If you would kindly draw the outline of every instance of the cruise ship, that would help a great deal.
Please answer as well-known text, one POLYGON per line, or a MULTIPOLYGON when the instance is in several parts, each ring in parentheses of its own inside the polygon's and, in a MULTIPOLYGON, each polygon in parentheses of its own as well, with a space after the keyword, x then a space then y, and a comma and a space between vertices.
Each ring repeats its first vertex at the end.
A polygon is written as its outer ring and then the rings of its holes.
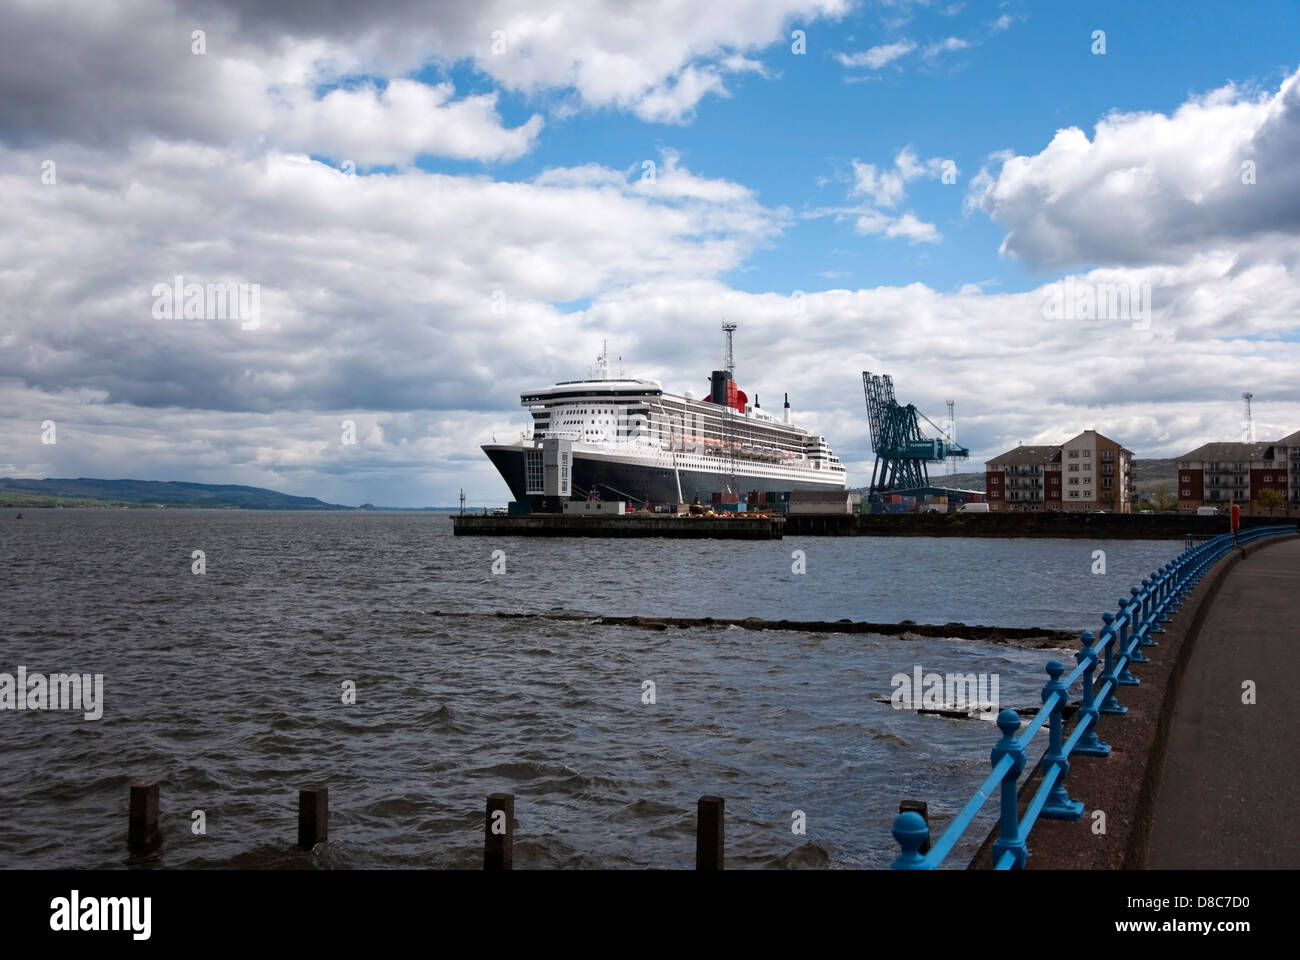
POLYGON ((715 492, 734 493, 845 489, 845 470, 824 439, 792 424, 788 393, 780 416, 771 415, 737 386, 730 362, 710 374, 708 396, 697 400, 689 390, 680 395, 666 393, 659 381, 610 376, 607 352, 603 350, 589 379, 562 382, 521 393, 521 404, 533 415, 532 429, 515 442, 482 446, 518 502, 538 495, 627 501, 634 507, 666 503, 709 502, 715 492))

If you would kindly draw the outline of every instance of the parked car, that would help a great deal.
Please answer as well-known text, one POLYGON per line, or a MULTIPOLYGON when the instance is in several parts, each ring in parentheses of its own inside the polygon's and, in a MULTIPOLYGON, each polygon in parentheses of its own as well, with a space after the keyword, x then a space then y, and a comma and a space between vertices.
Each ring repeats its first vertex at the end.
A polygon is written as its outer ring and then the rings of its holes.
POLYGON ((1196 513, 1197 516, 1216 516, 1220 514, 1218 508, 1210 506, 1202 506, 1197 508, 1196 513))

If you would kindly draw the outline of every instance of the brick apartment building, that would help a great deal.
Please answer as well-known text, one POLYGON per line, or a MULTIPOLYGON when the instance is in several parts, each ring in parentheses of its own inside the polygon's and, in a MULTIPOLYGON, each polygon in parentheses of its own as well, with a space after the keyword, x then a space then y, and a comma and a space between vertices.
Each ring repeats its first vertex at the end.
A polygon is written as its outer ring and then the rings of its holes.
POLYGON ((1204 505, 1225 509, 1236 502, 1244 515, 1261 516, 1273 515, 1288 516, 1300 513, 1300 430, 1278 441, 1264 442, 1218 442, 1205 444, 1185 454, 1178 459, 1177 492, 1180 512, 1193 512, 1204 505), (1280 504, 1271 507, 1260 497, 1264 490, 1277 491, 1283 498, 1280 504))
POLYGON ((1057 510, 1068 512, 1100 510, 1127 513, 1132 509, 1131 467, 1133 454, 1121 445, 1090 429, 1058 446, 1019 446, 986 462, 986 497, 991 510, 1003 512, 1057 510))

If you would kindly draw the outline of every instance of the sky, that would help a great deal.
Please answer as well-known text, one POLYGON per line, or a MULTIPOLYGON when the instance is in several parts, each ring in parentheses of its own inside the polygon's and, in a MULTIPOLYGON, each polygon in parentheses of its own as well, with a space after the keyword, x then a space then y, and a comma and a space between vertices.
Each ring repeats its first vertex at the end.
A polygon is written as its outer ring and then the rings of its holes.
POLYGON ((131 478, 249 484, 351 505, 419 506, 504 503, 510 495, 478 445, 517 438, 529 423, 520 392, 587 374, 604 341, 624 372, 701 396, 723 353, 722 321, 735 322, 736 380, 771 409, 789 392, 795 422, 826 437, 856 486, 869 483, 872 460, 861 371, 892 374, 898 397, 942 425, 951 399, 971 470, 1015 444, 1053 444, 1095 428, 1144 457, 1174 457, 1206 442, 1242 438, 1243 392, 1252 391, 1256 438, 1277 439, 1300 428, 1300 4, 1183 3, 872 0, 600 0, 287 4, 248 0, 0 0, 0 476, 131 478), (245 312, 234 318, 215 301, 186 305, 188 283, 243 289, 245 312))

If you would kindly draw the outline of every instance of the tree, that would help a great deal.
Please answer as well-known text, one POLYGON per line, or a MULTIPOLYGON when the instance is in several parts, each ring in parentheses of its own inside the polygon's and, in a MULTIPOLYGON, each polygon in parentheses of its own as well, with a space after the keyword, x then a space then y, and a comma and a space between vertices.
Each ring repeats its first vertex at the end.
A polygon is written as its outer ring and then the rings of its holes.
POLYGON ((1171 493, 1167 485, 1161 482, 1154 490, 1153 497, 1155 508, 1158 512, 1165 512, 1177 508, 1177 500, 1171 493))
POLYGON ((1266 507, 1271 515, 1277 506, 1282 506, 1285 502, 1285 495, 1276 489, 1268 488, 1261 490, 1257 499, 1261 507, 1266 507))

